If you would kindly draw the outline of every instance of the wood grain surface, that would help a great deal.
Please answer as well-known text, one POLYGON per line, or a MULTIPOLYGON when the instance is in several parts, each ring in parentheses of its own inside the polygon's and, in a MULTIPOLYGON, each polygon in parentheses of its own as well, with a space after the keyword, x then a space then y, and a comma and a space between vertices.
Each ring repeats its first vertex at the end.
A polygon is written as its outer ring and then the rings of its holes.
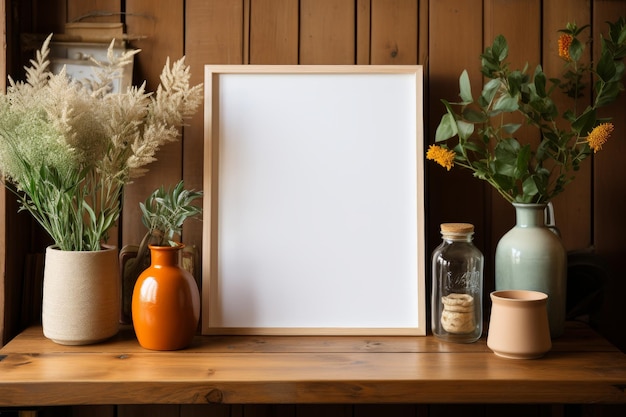
POLYGON ((43 338, 40 327, 30 328, 0 350, 0 406, 92 404, 225 404, 406 403, 626 403, 626 356, 583 325, 570 324, 564 336, 554 341, 554 349, 540 360, 508 360, 497 357, 486 346, 484 338, 477 343, 464 345, 441 342, 432 337, 358 337, 336 336, 320 337, 288 336, 198 336, 189 349, 172 352, 157 352, 139 347, 131 328, 125 328, 111 342, 81 347, 60 346, 43 338))

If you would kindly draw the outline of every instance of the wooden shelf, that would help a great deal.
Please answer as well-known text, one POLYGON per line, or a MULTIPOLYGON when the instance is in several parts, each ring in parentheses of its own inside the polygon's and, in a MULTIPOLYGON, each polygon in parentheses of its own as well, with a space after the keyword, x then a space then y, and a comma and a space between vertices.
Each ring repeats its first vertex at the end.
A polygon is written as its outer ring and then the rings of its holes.
POLYGON ((125 328, 112 340, 96 345, 77 347, 57 345, 43 337, 41 327, 29 328, 0 350, 0 406, 32 406, 98 404, 184 404, 221 403, 235 404, 396 403, 626 403, 626 356, 583 324, 569 322, 565 335, 554 341, 553 349, 541 360, 511 360, 499 358, 487 348, 485 338, 473 344, 464 345, 441 342, 433 337, 275 336, 198 336, 190 348, 173 352, 156 352, 140 348, 131 328, 125 328))

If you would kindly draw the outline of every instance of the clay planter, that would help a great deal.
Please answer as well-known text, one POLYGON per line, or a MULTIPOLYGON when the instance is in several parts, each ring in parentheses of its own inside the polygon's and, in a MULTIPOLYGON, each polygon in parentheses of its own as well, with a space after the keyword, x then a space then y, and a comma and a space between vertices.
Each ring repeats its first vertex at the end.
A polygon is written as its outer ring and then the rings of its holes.
POLYGON ((546 305, 548 297, 545 293, 526 290, 509 290, 491 292, 492 307, 487 342, 488 347, 498 356, 513 359, 532 359, 541 357, 552 348, 546 305))

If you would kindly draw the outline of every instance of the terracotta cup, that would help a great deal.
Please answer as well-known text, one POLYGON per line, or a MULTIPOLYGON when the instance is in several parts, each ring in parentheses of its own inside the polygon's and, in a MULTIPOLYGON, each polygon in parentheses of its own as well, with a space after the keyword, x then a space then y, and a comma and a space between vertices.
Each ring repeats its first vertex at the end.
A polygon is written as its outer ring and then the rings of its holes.
POLYGON ((522 290, 505 290, 490 293, 492 305, 487 342, 488 347, 497 355, 501 357, 515 359, 532 359, 541 357, 552 348, 547 312, 547 294, 538 291, 522 290))

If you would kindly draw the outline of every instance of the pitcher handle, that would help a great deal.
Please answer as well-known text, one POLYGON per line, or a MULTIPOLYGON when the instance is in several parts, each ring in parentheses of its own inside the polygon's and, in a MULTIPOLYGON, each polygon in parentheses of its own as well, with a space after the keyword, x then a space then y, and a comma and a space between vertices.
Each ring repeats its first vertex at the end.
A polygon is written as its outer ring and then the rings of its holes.
POLYGON ((555 219, 554 210, 552 202, 549 202, 546 207, 544 211, 544 221, 546 226, 554 233, 558 236, 561 237, 561 236, 560 232, 555 223, 555 219))

